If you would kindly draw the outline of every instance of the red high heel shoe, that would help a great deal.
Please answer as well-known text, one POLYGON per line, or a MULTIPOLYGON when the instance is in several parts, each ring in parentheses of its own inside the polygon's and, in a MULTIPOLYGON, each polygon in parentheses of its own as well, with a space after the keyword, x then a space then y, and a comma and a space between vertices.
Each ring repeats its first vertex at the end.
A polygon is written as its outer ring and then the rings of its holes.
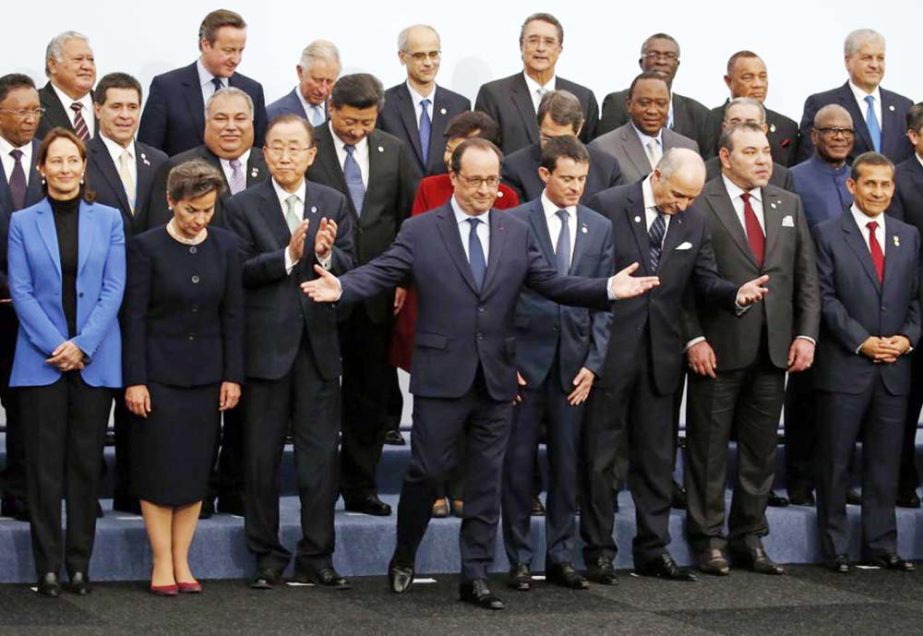
POLYGON ((197 594, 202 592, 202 587, 199 581, 193 581, 191 582, 177 582, 178 591, 181 593, 188 593, 197 594))
POLYGON ((177 596, 179 591, 179 587, 177 584, 161 585, 157 586, 152 584, 149 589, 150 593, 154 595, 168 597, 177 596))

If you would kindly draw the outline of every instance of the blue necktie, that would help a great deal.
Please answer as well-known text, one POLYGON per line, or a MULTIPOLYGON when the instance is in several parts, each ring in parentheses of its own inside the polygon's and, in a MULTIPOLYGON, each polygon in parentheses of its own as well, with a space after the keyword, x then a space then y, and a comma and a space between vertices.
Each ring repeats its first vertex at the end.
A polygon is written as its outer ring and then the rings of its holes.
POLYGON ((487 265, 482 245, 477 233, 477 225, 481 223, 481 219, 472 217, 466 220, 470 225, 470 230, 468 239, 469 245, 469 263, 477 289, 480 291, 482 287, 486 273, 487 265))
POLYGON ((431 134, 431 120, 428 112, 428 108, 431 103, 429 99, 424 99, 420 101, 421 107, 421 114, 419 122, 419 138, 420 140, 424 169, 428 162, 428 156, 431 134))
POLYGON ((881 129, 876 114, 874 106, 875 99, 873 95, 868 95, 864 98, 868 105, 866 115, 866 122, 875 152, 880 152, 881 146, 881 129))
POLYGON ((215 92, 217 92, 225 87, 220 78, 216 77, 213 77, 211 81, 215 88, 215 92))
POLYGON ((353 155, 355 151, 355 145, 345 145, 345 149, 347 153, 343 168, 344 176, 351 200, 355 209, 357 216, 361 216, 363 207, 365 192, 365 188, 359 166, 353 155))
POLYGON ((662 252, 663 240, 666 232, 665 215, 658 211, 655 219, 649 231, 650 244, 649 261, 651 274, 657 273, 662 252))
POLYGON ((556 262, 557 270, 560 275, 567 275, 570 265, 570 247, 571 247, 568 212, 564 209, 560 209, 556 213, 560 219, 562 224, 555 249, 556 262))

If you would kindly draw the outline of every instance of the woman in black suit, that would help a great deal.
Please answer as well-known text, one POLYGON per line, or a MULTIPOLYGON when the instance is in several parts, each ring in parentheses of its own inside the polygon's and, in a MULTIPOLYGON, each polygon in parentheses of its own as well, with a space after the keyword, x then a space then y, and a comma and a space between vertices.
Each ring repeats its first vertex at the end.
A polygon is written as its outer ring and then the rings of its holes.
POLYGON ((153 552, 151 592, 162 595, 202 591, 189 566, 188 557, 217 444, 221 412, 237 406, 243 372, 243 300, 236 237, 231 232, 208 226, 224 182, 218 170, 199 159, 177 165, 168 176, 167 199, 174 216, 169 223, 136 236, 130 244, 126 303, 124 373, 127 406, 137 419, 132 428, 132 481, 141 500, 142 512, 153 552))

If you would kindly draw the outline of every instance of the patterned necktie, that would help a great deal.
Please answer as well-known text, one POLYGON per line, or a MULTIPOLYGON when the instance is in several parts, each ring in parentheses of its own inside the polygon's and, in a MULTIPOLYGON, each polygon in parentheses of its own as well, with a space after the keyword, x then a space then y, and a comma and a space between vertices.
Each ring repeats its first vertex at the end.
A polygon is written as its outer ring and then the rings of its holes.
POLYGON ((877 153, 881 151, 881 129, 879 124, 874 106, 875 100, 875 96, 868 95, 864 98, 867 104, 866 119, 867 128, 871 138, 874 149, 877 153))
POLYGON ((570 257, 571 245, 569 225, 569 215, 566 209, 560 209, 555 213, 561 221, 561 228, 555 248, 555 254, 557 270, 560 275, 566 275, 570 268, 570 257))
POLYGON ((355 145, 344 145, 347 155, 343 165, 344 178, 348 189, 349 195, 357 215, 361 217, 366 189, 362 179, 361 171, 358 163, 354 157, 355 145))
POLYGON ((15 210, 22 209, 25 205, 25 201, 27 186, 25 172, 22 163, 23 151, 19 149, 12 149, 9 154, 15 161, 9 180, 9 185, 13 200, 15 210))
POLYGON ((665 215, 658 210, 654 220, 649 231, 650 246, 649 247, 649 257, 650 273, 653 274, 657 272, 662 254, 662 248, 664 239, 666 232, 666 224, 665 215))
POLYGON ((876 231, 878 227, 878 223, 873 221, 867 223, 866 226, 869 230, 869 246, 871 258, 877 274, 879 282, 883 284, 884 275, 885 261, 883 252, 879 242, 876 236, 876 231))
POLYGON ((229 160, 232 172, 229 185, 232 194, 237 194, 246 188, 246 180, 242 164, 239 159, 229 160))
POLYGON ((750 202, 751 197, 751 193, 744 193, 740 195, 744 203, 744 216, 745 226, 748 242, 758 267, 762 268, 764 260, 765 244, 765 238, 762 228, 750 202))
POLYGON ((431 103, 429 99, 424 99, 420 101, 421 107, 421 114, 419 122, 419 136, 424 167, 427 165, 431 133, 431 120, 428 112, 428 108, 431 103))
POLYGON ((285 218, 289 229, 292 235, 302 220, 298 215, 296 209, 296 205, 299 199, 296 195, 289 195, 285 200, 286 207, 285 218))
POLYGON ((73 102, 70 107, 73 112, 74 110, 74 132, 83 142, 87 142, 90 138, 88 126, 82 114, 83 105, 79 102, 73 102))
POLYGON ((468 239, 469 247, 469 263, 474 280, 479 292, 482 287, 486 273, 486 260, 480 239, 477 234, 477 228, 479 223, 481 223, 481 219, 473 217, 466 220, 470 225, 470 230, 468 239))
POLYGON ((132 159, 130 152, 125 148, 119 156, 118 167, 118 172, 124 188, 133 215, 134 214, 136 202, 136 191, 134 181, 131 174, 130 167, 132 159))

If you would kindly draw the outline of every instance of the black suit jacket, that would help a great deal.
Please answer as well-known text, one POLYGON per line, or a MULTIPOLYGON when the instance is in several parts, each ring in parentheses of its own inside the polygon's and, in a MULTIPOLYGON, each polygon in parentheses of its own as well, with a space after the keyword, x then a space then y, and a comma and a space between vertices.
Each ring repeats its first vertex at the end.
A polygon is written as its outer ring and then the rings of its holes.
MULTIPOLYGON (((154 77, 152 81, 142 116, 138 133, 138 140, 165 151, 171 157, 202 144, 205 124, 205 108, 196 63, 154 77)), ((267 119, 262 84, 239 73, 234 73, 228 80, 228 85, 245 91, 253 100, 254 112, 254 146, 262 148, 267 119)))
MULTIPOLYGON (((150 205, 145 224, 145 229, 155 227, 166 223, 174 216, 167 206, 166 195, 167 180, 170 170, 181 163, 195 159, 202 159, 214 166, 225 180, 225 188, 223 193, 218 199, 213 217, 211 221, 211 226, 226 227, 226 221, 224 217, 223 208, 227 201, 231 196, 230 186, 227 182, 225 174, 218 156, 205 146, 201 145, 173 157, 161 167, 156 177, 150 200, 150 205)), ((248 188, 268 178, 269 174, 264 161, 261 149, 256 147, 251 149, 246 168, 246 184, 248 188)))
MULTIPOLYGON (((541 143, 536 143, 504 157, 502 168, 502 177, 504 182, 515 190, 521 201, 532 201, 540 196, 545 186, 538 174, 538 169, 541 162, 541 143)), ((617 185, 621 182, 621 172, 617 160, 609 155, 594 148, 588 148, 590 155, 590 167, 581 201, 585 201, 598 192, 617 185)))
MULTIPOLYGON (((535 108, 522 71, 511 76, 484 84, 480 88, 476 99, 475 110, 485 112, 500 124, 501 146, 502 151, 507 154, 539 141, 539 130, 535 108)), ((599 118, 599 110, 597 100, 590 89, 557 76, 555 90, 567 90, 576 96, 580 102, 584 113, 584 124, 579 138, 586 144, 595 137, 599 118)))
POLYGON ((285 254, 291 235, 271 180, 268 179, 230 198, 226 205, 228 226, 240 237, 240 253, 243 264, 243 285, 246 291, 246 377, 277 381, 289 372, 305 334, 320 375, 327 381, 336 379, 342 371, 338 336, 336 310, 333 305, 316 303, 301 292, 299 283, 318 277, 312 267, 318 261, 311 256, 320 219, 325 217, 336 222, 338 227, 337 237, 332 251, 331 271, 338 275, 351 268, 354 262, 351 225, 345 196, 331 188, 311 182, 306 183, 304 217, 310 221, 305 242, 305 257, 295 265, 290 275, 285 270, 285 254))
MULTIPOLYGON (((74 128, 69 117, 65 105, 61 102, 50 81, 45 86, 38 90, 41 105, 45 110, 39 123, 35 138, 41 140, 53 127, 61 127, 74 132, 74 128)), ((95 117, 95 112, 83 113, 85 118, 93 116, 95 124, 94 131, 98 131, 98 121, 95 117)), ((93 97, 93 90, 89 94, 93 97)))
POLYGON ((444 134, 448 122, 458 114, 471 110, 471 104, 468 98, 437 85, 429 112, 432 124, 426 165, 424 165, 419 135, 419 128, 414 104, 408 88, 405 82, 388 89, 385 93, 385 104, 379 115, 377 124, 380 129, 400 139, 413 154, 416 160, 413 164, 419 178, 447 172, 443 158, 446 140, 444 134))
MULTIPOLYGON (((767 134, 774 162, 789 168, 799 162, 798 155, 799 137, 798 124, 790 118, 766 108, 766 120, 769 130, 767 134)), ((712 157, 718 155, 718 145, 726 103, 711 110, 706 121, 706 145, 701 146, 704 157, 712 157)))
MULTIPOLYGON (((15 207, 9 185, 9 178, 0 162, 0 298, 9 298, 9 292, 7 278, 7 262, 8 234, 11 214, 19 209, 15 207)), ((39 202, 44 196, 42 184, 42 178, 35 165, 40 143, 37 139, 33 139, 31 165, 24 168, 28 173, 24 208, 39 202)))
POLYGON ((87 145, 88 156, 87 181, 97 196, 96 201, 120 210, 127 239, 148 226, 147 218, 154 189, 154 184, 159 171, 168 161, 167 155, 161 151, 136 141, 134 153, 135 154, 137 175, 135 209, 132 211, 116 165, 101 137, 96 135, 87 145))
POLYGON ((888 213, 893 216, 917 228, 923 236, 923 166, 913 153, 909 158, 897 165, 895 173, 895 183, 896 187, 888 213))
MULTIPOLYGON (((773 162, 772 173, 770 179, 770 184, 796 194, 793 177, 790 170, 777 162, 773 162)), ((709 181, 721 175, 721 165, 719 157, 715 156, 705 161, 706 171, 706 180, 709 181)))
MULTIPOLYGON (((673 131, 698 142, 699 148, 703 148, 705 126, 709 111, 705 106, 693 99, 673 92, 672 96, 673 106, 673 131)), ((601 118, 595 136, 600 136, 622 126, 630 121, 626 103, 628 89, 611 93, 604 98, 601 118)))

